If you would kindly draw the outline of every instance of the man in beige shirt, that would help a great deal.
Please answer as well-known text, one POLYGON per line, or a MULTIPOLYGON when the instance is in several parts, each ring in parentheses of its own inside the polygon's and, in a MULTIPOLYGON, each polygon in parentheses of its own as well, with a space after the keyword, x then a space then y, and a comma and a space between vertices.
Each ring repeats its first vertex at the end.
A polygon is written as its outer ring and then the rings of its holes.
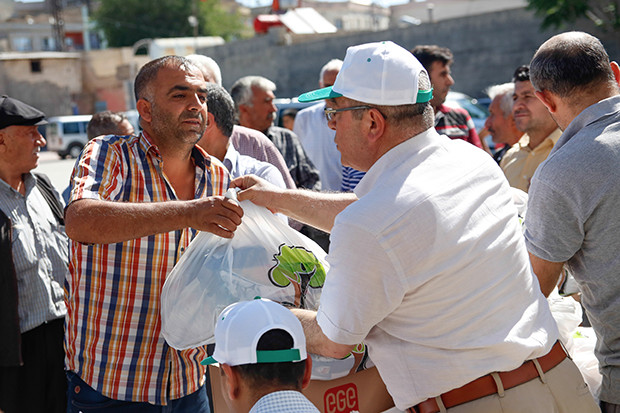
POLYGON ((515 87, 513 95, 513 115, 517 128, 525 133, 520 140, 507 151, 500 163, 502 169, 511 186, 527 192, 529 188, 531 179, 539 164, 545 160, 561 134, 561 131, 541 101, 536 97, 534 88, 529 78, 529 66, 520 66, 515 72, 513 80, 515 87))

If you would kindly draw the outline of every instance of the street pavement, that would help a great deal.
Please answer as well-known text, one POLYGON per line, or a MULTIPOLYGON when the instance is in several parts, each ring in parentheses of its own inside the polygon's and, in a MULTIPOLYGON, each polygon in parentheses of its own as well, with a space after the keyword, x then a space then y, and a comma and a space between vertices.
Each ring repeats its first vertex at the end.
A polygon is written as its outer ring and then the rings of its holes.
POLYGON ((76 160, 71 158, 62 160, 56 152, 45 151, 41 151, 39 157, 39 163, 37 168, 33 172, 43 173, 48 176, 59 193, 62 193, 69 184, 71 173, 76 160))

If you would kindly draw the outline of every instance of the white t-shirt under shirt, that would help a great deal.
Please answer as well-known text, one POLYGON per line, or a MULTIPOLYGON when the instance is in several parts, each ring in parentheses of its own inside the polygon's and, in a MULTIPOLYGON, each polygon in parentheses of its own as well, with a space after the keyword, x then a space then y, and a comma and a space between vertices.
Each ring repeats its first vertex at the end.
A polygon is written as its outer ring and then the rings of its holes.
POLYGON ((404 410, 426 399, 461 386, 492 371, 506 371, 518 367, 523 361, 546 354, 559 335, 547 303, 531 270, 517 214, 507 182, 497 164, 485 153, 465 142, 453 141, 431 129, 393 148, 374 164, 355 190, 359 199, 337 216, 332 232, 329 257, 330 268, 322 294, 317 320, 324 333, 333 341, 344 344, 356 344, 363 341, 368 345, 370 354, 398 408, 404 410))

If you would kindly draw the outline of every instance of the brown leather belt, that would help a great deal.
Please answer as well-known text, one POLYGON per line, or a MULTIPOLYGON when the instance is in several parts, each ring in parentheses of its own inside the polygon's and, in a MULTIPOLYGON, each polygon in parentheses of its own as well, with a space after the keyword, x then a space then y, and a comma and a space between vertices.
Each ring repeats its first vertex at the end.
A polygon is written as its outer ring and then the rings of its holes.
MULTIPOLYGON (((459 388, 447 392, 439 396, 446 409, 488 396, 497 393, 498 389, 494 379, 491 374, 487 374, 459 388)), ((538 371, 532 359, 524 362, 521 366, 511 371, 505 372, 497 372, 505 390, 512 388, 527 382, 539 376, 538 371)), ((543 372, 546 372, 558 365, 568 356, 561 343, 557 341, 549 352, 545 355, 536 359, 540 365, 543 372)), ((430 398, 406 410, 411 413, 436 413, 441 411, 435 398, 430 398)))

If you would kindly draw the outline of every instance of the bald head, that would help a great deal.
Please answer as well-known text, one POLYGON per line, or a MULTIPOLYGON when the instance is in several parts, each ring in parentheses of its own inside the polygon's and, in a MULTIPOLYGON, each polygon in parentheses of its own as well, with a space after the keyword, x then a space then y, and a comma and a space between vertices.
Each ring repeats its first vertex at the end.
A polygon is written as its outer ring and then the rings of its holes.
POLYGON ((595 37, 586 33, 574 31, 560 34, 553 37, 541 45, 531 61, 530 68, 530 78, 536 90, 547 90, 562 98, 574 98, 582 94, 588 94, 602 87, 618 88, 610 63, 609 57, 600 41, 595 37))

